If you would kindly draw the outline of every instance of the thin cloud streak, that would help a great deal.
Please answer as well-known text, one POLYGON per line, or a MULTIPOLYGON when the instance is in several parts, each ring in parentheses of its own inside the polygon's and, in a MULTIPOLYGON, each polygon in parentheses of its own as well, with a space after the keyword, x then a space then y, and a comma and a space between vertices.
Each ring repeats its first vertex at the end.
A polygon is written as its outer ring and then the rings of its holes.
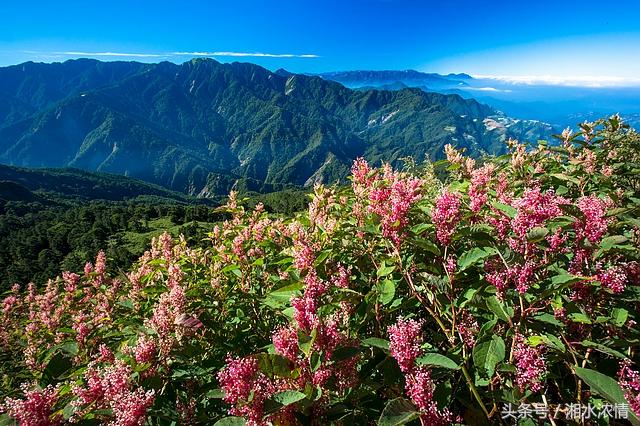
POLYGON ((53 54, 72 56, 85 56, 108 57, 134 57, 153 58, 166 57, 167 55, 158 54, 140 53, 109 52, 91 52, 69 51, 62 52, 49 52, 53 54))
POLYGON ((105 51, 101 52, 71 51, 56 51, 52 52, 36 51, 24 51, 24 53, 40 55, 51 55, 83 57, 122 57, 145 58, 163 58, 187 56, 196 57, 194 56, 205 57, 246 57, 269 58, 319 58, 319 55, 311 54, 292 54, 288 53, 282 54, 255 52, 213 51, 215 52, 197 51, 190 52, 182 51, 178 52, 156 53, 120 52, 105 51))
POLYGON ((173 52, 170 54, 178 56, 197 56, 230 57, 257 57, 280 58, 319 58, 320 56, 313 54, 279 54, 256 52, 242 52, 220 51, 215 52, 173 52))
POLYGON ((479 79, 486 79, 499 81, 503 83, 518 85, 547 85, 562 86, 585 87, 595 88, 616 87, 633 87, 640 86, 640 78, 633 78, 610 76, 563 76, 541 75, 472 75, 472 77, 479 79))

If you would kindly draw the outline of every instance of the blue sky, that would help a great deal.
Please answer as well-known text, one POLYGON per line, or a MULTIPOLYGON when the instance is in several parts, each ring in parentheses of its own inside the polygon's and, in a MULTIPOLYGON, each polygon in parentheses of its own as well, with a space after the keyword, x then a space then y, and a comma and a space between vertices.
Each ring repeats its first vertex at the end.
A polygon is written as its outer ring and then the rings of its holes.
POLYGON ((354 69, 414 69, 433 72, 464 72, 483 75, 566 78, 577 77, 640 79, 640 0, 603 1, 583 0, 497 1, 446 0, 436 1, 377 0, 307 1, 303 0, 165 1, 120 0, 100 1, 21 1, 3 0, 0 4, 0 66, 29 60, 49 62, 91 56, 106 60, 172 61, 182 62, 200 54, 210 55, 221 61, 241 60, 258 63, 271 69, 282 67, 297 72, 313 72, 354 69), (275 56, 241 56, 256 53, 275 56))

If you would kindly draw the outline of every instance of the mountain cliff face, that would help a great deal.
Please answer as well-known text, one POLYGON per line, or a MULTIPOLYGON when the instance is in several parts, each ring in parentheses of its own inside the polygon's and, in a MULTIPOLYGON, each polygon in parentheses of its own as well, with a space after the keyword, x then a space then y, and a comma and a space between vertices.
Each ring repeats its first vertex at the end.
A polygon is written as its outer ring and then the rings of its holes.
POLYGON ((507 127, 488 126, 486 120, 496 113, 490 107, 458 96, 424 92, 418 89, 353 91, 340 84, 317 77, 270 71, 256 65, 244 63, 222 64, 210 59, 198 59, 179 65, 170 63, 148 64, 79 60, 56 64, 25 64, 0 69, 0 162, 27 167, 74 167, 88 170, 116 173, 138 178, 191 194, 205 196, 223 193, 239 183, 253 190, 279 189, 287 185, 307 185, 344 179, 353 160, 359 156, 393 162, 405 156, 440 158, 445 144, 452 143, 476 155, 504 150, 503 139, 517 135, 507 127))

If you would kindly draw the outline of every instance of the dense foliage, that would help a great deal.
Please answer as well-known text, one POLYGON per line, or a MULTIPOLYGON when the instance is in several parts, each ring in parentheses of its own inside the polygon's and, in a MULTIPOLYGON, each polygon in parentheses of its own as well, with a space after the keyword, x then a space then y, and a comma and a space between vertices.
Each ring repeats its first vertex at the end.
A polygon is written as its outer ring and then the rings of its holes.
POLYGON ((125 276, 109 275, 103 251, 78 274, 66 272, 38 292, 33 285, 7 293, 1 313, 2 375, 1 391, 7 415, 25 425, 64 423, 167 424, 365 424, 397 425, 410 422, 426 425, 513 423, 500 417, 507 403, 592 403, 597 407, 628 402, 633 413, 640 414, 637 308, 640 297, 639 229, 640 137, 616 118, 583 126, 579 133, 564 132, 558 145, 541 144, 530 149, 512 141, 510 154, 477 163, 448 146, 446 163, 410 165, 401 173, 388 166, 373 169, 362 158, 353 164, 351 188, 316 186, 307 212, 286 219, 273 217, 260 206, 245 210, 233 194, 224 208, 232 217, 212 229, 205 247, 195 248, 164 233, 125 276))
MULTIPOLYGON (((152 238, 166 230, 176 237, 182 233, 191 246, 199 246, 215 223, 223 219, 224 215, 211 208, 221 203, 220 199, 197 199, 123 176, 91 173, 77 170, 29 169, 0 166, 0 180, 0 190, 0 291, 5 291, 15 283, 32 281, 42 283, 66 270, 81 270, 88 259, 103 248, 109 260, 109 272, 128 269, 146 250, 152 238)), ((262 202, 268 212, 288 214, 306 209, 305 191, 297 189, 264 194, 246 193, 248 207, 262 202)))
POLYGON ((89 203, 57 205, 43 205, 39 203, 12 202, 5 205, 6 212, 0 215, 0 289, 7 290, 15 283, 32 281, 42 283, 66 270, 81 270, 87 259, 102 249, 111 261, 109 267, 111 272, 129 268, 144 252, 152 237, 161 234, 163 229, 170 228, 173 235, 184 234, 192 245, 197 245, 202 241, 213 224, 222 219, 223 215, 214 212, 211 207, 203 205, 193 205, 137 203, 111 203, 103 201, 95 201, 89 203))

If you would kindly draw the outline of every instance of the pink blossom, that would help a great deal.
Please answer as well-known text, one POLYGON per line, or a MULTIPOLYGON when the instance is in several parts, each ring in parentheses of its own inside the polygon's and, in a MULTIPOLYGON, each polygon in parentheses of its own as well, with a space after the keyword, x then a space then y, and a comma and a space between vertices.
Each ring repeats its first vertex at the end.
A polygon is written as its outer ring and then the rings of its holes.
POLYGON ((610 290, 614 293, 621 293, 625 290, 627 281, 627 276, 623 267, 617 266, 608 269, 604 272, 598 273, 597 278, 601 283, 603 287, 610 290))
POLYGON ((19 299, 16 296, 12 295, 11 296, 7 296, 2 302, 3 307, 2 308, 2 309, 5 314, 9 312, 18 302, 19 299))
POLYGON ((407 375, 406 392, 419 410, 426 410, 430 409, 433 403, 433 393, 435 386, 431 378, 430 371, 427 367, 418 367, 413 370, 411 374, 407 375))
POLYGON ((95 271, 98 275, 102 277, 104 274, 106 270, 106 257, 105 252, 101 250, 98 254, 96 259, 95 266, 95 271))
POLYGON ((515 337, 516 348, 513 354, 516 366, 516 384, 522 393, 526 388, 536 393, 542 389, 544 376, 546 372, 546 364, 542 354, 541 346, 533 347, 527 344, 521 334, 515 337))
POLYGON ((247 357, 243 358, 233 358, 228 356, 226 365, 218 374, 218 379, 225 394, 224 401, 234 406, 228 413, 235 416, 244 416, 248 417, 248 424, 252 425, 263 424, 262 419, 264 415, 264 402, 275 392, 276 388, 267 378, 264 374, 259 371, 258 361, 254 358, 247 357), (249 403, 250 395, 254 396, 249 403))
POLYGON ((387 163, 384 168, 384 173, 383 178, 378 180, 369 194, 369 205, 368 209, 370 213, 374 213, 380 217, 382 235, 392 240, 394 244, 399 245, 404 235, 404 229, 408 223, 408 214, 411 207, 415 203, 421 198, 420 189, 422 185, 422 180, 415 178, 405 177, 393 171, 387 163))
POLYGON ((66 292, 73 293, 77 288, 77 287, 80 277, 79 275, 71 272, 66 272, 66 271, 62 273, 63 280, 65 284, 65 288, 64 286, 66 292))
POLYGON ((581 197, 578 201, 577 205, 585 217, 584 221, 580 220, 576 220, 574 226, 576 230, 576 236, 579 240, 586 237, 592 243, 598 243, 606 232, 609 220, 606 216, 609 203, 594 195, 586 197, 581 197))
POLYGON ((516 289, 519 293, 524 294, 528 289, 533 279, 534 271, 534 264, 530 261, 526 261, 524 265, 514 267, 511 272, 516 276, 516 289))
POLYGON ((88 262, 87 262, 84 267, 84 272, 85 276, 87 276, 92 273, 93 269, 93 267, 92 263, 88 262))
POLYGON ((146 363, 151 362, 154 360, 157 353, 157 347, 156 342, 152 339, 144 335, 139 337, 135 347, 133 348, 134 357, 137 363, 146 363))
POLYGON ((297 241, 294 247, 294 265, 300 272, 305 271, 312 268, 315 260, 315 256, 314 252, 310 246, 306 243, 302 241, 297 241))
POLYGON ((487 164, 480 168, 472 171, 471 175, 470 186, 468 192, 470 199, 470 207, 473 212, 476 213, 484 206, 488 199, 487 192, 487 186, 491 179, 495 167, 491 164, 487 164))
POLYGON ((315 300, 307 297, 295 297, 291 299, 291 305, 294 310, 294 318, 297 323, 299 328, 307 331, 313 329, 318 324, 317 309, 317 304, 315 300))
POLYGON ((115 419, 110 424, 117 426, 141 426, 145 424, 147 410, 153 403, 155 398, 155 394, 153 390, 145 391, 139 388, 134 391, 126 391, 119 395, 117 399, 112 400, 111 405, 115 419))
POLYGON ((527 232, 533 228, 543 226, 546 220, 563 215, 560 205, 569 203, 569 201, 562 197, 556 196, 553 191, 542 192, 538 186, 525 191, 520 199, 514 201, 513 206, 517 209, 517 213, 512 222, 512 227, 515 234, 521 238, 526 238, 527 232))
POLYGON ((562 246, 568 239, 569 235, 562 232, 562 228, 558 227, 553 234, 546 237, 547 243, 548 241, 549 246, 552 251, 558 251, 562 246))
POLYGON ((392 356, 396 359, 401 370, 405 373, 411 371, 414 366, 415 359, 420 355, 422 351, 420 346, 422 342, 421 330, 423 322, 412 319, 406 320, 400 317, 395 325, 389 326, 388 329, 390 344, 389 348, 392 356))
POLYGON ((293 327, 289 326, 287 327, 282 327, 273 333, 272 339, 276 353, 277 353, 293 361, 297 359, 299 350, 298 345, 298 335, 296 330, 293 327))
POLYGON ((171 289, 176 285, 180 284, 184 276, 183 272, 179 265, 173 263, 169 265, 167 270, 168 274, 167 287, 171 289))
POLYGON ((432 213, 432 220, 436 228, 436 235, 439 241, 444 245, 449 245, 450 243, 456 227, 461 217, 460 207, 461 199, 459 194, 445 191, 437 197, 432 213))
POLYGON ((31 390, 27 384, 22 384, 21 387, 24 395, 24 399, 19 399, 7 398, 5 402, 5 408, 9 416, 15 419, 20 426, 50 426, 57 425, 62 423, 59 415, 53 416, 53 409, 57 401, 58 395, 58 389, 50 385, 43 389, 33 388, 31 390))
POLYGON ((109 347, 104 344, 100 344, 98 351, 99 354, 96 360, 98 362, 113 362, 115 358, 113 353, 109 348, 109 347))
POLYGON ((98 370, 91 363, 85 374, 86 387, 74 386, 71 391, 78 397, 74 403, 80 413, 87 409, 90 404, 94 408, 110 408, 113 412, 114 420, 108 424, 132 426, 144 424, 147 410, 153 403, 155 395, 154 391, 145 391, 141 388, 135 389, 132 385, 130 378, 132 372, 130 368, 121 361, 98 370))
POLYGON ((240 400, 245 400, 249 399, 249 394, 251 393, 253 381, 258 373, 258 360, 250 357, 242 358, 237 358, 227 357, 227 364, 218 374, 218 378, 220 385, 224 391, 224 401, 230 404, 236 404, 240 400))
POLYGON ((469 348, 473 347, 475 344, 477 334, 479 330, 479 326, 477 321, 469 311, 463 309, 459 311, 458 316, 457 330, 460 335, 462 341, 465 346, 469 348))
POLYGON ((369 165, 366 160, 360 157, 355 160, 351 168, 351 172, 353 176, 354 184, 357 183, 357 184, 366 186, 371 183, 371 179, 370 175, 371 169, 369 165))
POLYGON ((332 278, 332 284, 340 288, 349 288, 349 283, 350 273, 348 269, 341 265, 338 268, 337 274, 332 278))
POLYGON ((640 374, 631 368, 631 360, 623 360, 620 365, 620 369, 618 373, 620 387, 621 387, 625 394, 625 398, 629 404, 631 408, 636 414, 640 415, 640 374))

